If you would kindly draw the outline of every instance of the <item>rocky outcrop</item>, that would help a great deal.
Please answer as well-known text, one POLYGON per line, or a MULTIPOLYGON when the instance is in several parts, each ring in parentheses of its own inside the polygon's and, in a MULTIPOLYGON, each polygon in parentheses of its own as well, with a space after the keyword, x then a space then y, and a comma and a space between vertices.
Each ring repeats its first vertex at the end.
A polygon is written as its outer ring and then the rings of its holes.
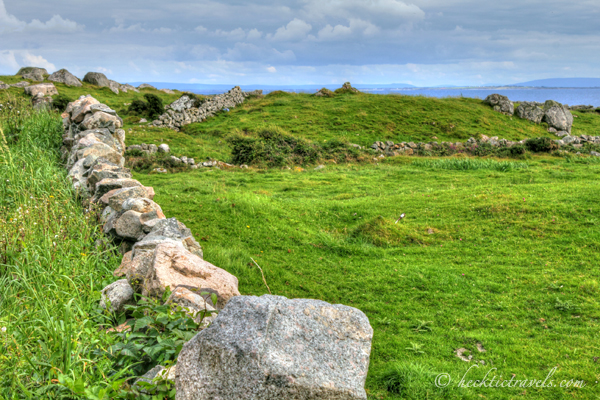
POLYGON ((544 116, 544 110, 540 107, 540 103, 532 102, 521 102, 516 110, 516 114, 519 118, 526 119, 537 124, 541 123, 544 116))
POLYGON ((68 86, 82 87, 81 81, 67 70, 66 69, 62 69, 57 71, 50 75, 47 79, 50 81, 55 82, 62 83, 68 86))
POLYGON ((20 68, 16 75, 21 76, 25 74, 34 73, 40 73, 43 75, 48 75, 48 71, 44 68, 34 67, 24 67, 20 68))
POLYGON ((43 96, 48 96, 57 95, 58 91, 55 86, 51 83, 43 83, 41 84, 31 85, 24 88, 25 93, 33 97, 35 97, 41 94, 43 96))
POLYGON ((106 76, 102 73, 96 72, 88 72, 83 79, 83 82, 89 83, 95 85, 99 87, 108 87, 110 86, 110 82, 106 76))
POLYGON ((197 104, 197 100, 189 96, 184 95, 180 98, 166 107, 167 111, 156 120, 152 122, 152 125, 162 127, 178 130, 183 126, 196 122, 201 122, 221 111, 229 109, 243 103, 246 97, 251 95, 243 91, 237 86, 224 94, 220 94, 208 99, 201 104, 197 104))
MULTIPOLYGON (((353 87, 352 87, 350 82, 345 82, 342 87, 341 90, 342 91, 356 93, 360 92, 359 91, 359 90, 353 87)), ((340 90, 339 88, 338 90, 340 90)))
POLYGON ((565 131, 570 133, 573 123, 573 117, 568 107, 557 102, 552 100, 549 100, 545 102, 543 109, 544 109, 544 114, 543 121, 547 123, 549 127, 555 128, 559 131, 565 131))
POLYGON ((3 83, 5 82, 0 81, 0 90, 5 90, 10 88, 11 86, 7 84, 3 83))
POLYGON ((9 85, 12 87, 17 87, 22 88, 26 87, 30 85, 30 83, 26 81, 22 81, 14 84, 9 85))
POLYGON ((139 85, 137 88, 138 89, 152 89, 156 90, 157 89, 153 86, 149 84, 144 83, 144 84, 139 85))
POLYGON ((330 90, 326 88, 323 88, 321 89, 315 93, 315 96, 318 97, 334 97, 334 93, 330 90))
POLYGON ((514 104, 505 96, 498 94, 492 94, 487 96, 483 103, 491 106, 496 111, 506 115, 511 116, 514 114, 514 104))
POLYGON ((373 331, 366 316, 357 309, 341 305, 332 305, 322 301, 301 299, 288 300, 284 297, 265 295, 261 297, 243 296, 233 298, 220 313, 212 325, 198 334, 184 346, 178 358, 176 380, 177 400, 232 399, 329 399, 350 400, 367 398, 364 385, 368 369, 373 331))

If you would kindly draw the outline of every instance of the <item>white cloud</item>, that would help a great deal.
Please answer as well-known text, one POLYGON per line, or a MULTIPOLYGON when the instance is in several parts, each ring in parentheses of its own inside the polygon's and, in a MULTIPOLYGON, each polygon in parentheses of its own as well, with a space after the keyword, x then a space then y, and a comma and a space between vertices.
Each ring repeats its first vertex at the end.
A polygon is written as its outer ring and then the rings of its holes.
POLYGON ((23 62, 26 66, 33 66, 47 69, 50 72, 54 72, 56 69, 55 65, 46 60, 44 57, 34 55, 26 51, 22 56, 23 62))
POLYGON ((269 34, 267 38, 277 41, 289 41, 300 40, 306 38, 307 34, 312 30, 312 25, 309 24, 302 20, 295 18, 285 26, 278 28, 274 35, 269 34))
POLYGON ((111 28, 106 32, 111 33, 151 33, 166 34, 174 32, 171 28, 162 27, 153 29, 147 29, 143 27, 141 23, 134 24, 126 27, 123 23, 118 25, 111 28))
POLYGON ((194 30, 199 33, 203 33, 207 32, 207 28, 206 28, 203 26, 197 26, 194 30))
POLYGON ((408 4, 402 1, 394 0, 305 0, 306 5, 305 9, 308 14, 318 18, 330 16, 344 17, 348 18, 350 17, 363 16, 367 14, 406 19, 423 19, 425 14, 419 7, 413 4, 408 4))
POLYGON ((20 66, 16 59, 14 51, 2 51, 0 54, 0 66, 2 71, 11 71, 11 73, 15 73, 20 66))
POLYGON ((271 73, 276 73, 277 71, 275 67, 271 66, 267 68, 267 71, 271 73))
POLYGON ((73 21, 63 18, 59 15, 55 15, 49 20, 45 22, 35 19, 28 23, 20 20, 14 16, 8 13, 3 0, 0 0, 0 33, 20 32, 27 30, 40 30, 58 32, 63 33, 81 30, 85 27, 73 21))
POLYGON ((242 28, 238 28, 231 31, 224 31, 220 29, 215 30, 215 35, 221 37, 232 40, 236 40, 237 41, 242 40, 246 38, 246 34, 244 30, 242 28))
POLYGON ((110 69, 109 69, 102 67, 96 67, 95 70, 95 72, 100 72, 106 74, 112 74, 113 71, 110 69))
POLYGON ((342 40, 353 34, 361 34, 366 36, 370 36, 380 32, 379 28, 371 23, 360 19, 350 19, 349 26, 337 25, 334 27, 328 24, 318 32, 318 40, 325 41, 338 40, 342 40))

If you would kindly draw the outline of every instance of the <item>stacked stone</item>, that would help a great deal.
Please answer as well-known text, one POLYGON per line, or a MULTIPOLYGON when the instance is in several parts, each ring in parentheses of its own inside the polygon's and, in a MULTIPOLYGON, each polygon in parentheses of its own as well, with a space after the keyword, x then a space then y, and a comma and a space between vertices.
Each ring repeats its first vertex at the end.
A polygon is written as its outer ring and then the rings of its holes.
MULTIPOLYGON (((463 148, 485 143, 495 147, 510 147, 525 144, 526 140, 516 141, 512 141, 505 139, 500 139, 496 136, 490 138, 482 134, 480 139, 471 138, 464 142, 443 142, 439 143, 436 141, 426 143, 422 142, 415 143, 409 142, 395 143, 391 141, 381 142, 383 141, 377 141, 372 144, 370 148, 376 151, 384 153, 386 156, 413 155, 415 150, 424 150, 426 151, 438 149, 441 147, 446 147, 463 148)), ((600 136, 580 135, 582 136, 572 136, 566 131, 549 130, 563 139, 553 141, 560 147, 571 145, 576 148, 582 148, 584 143, 589 143, 600 144, 600 136)))
POLYGON ((89 96, 83 96, 68 106, 62 117, 65 130, 63 153, 75 189, 91 202, 104 208, 102 214, 103 232, 119 243, 124 254, 120 267, 113 274, 123 278, 102 289, 101 307, 117 312, 123 311, 125 305, 134 303, 134 293, 160 299, 168 288, 173 290, 166 303, 180 306, 205 328, 186 344, 176 364, 168 369, 158 365, 141 378, 150 384, 154 378, 175 380, 178 399, 215 398, 260 399, 284 398, 339 399, 367 399, 364 387, 368 367, 373 331, 366 316, 359 309, 313 300, 289 300, 283 297, 267 296, 260 297, 240 296, 236 277, 204 260, 202 249, 186 226, 174 218, 167 219, 158 204, 153 201, 154 190, 131 178, 130 170, 124 168, 125 132, 122 128, 123 122, 113 110, 89 96), (222 316, 204 318, 222 308, 222 316), (197 357, 205 349, 210 349, 206 357, 197 357), (216 295, 216 305, 206 293, 216 295))
POLYGON ((185 95, 166 107, 167 111, 156 120, 152 122, 152 125, 160 127, 166 127, 171 129, 178 130, 183 126, 197 122, 201 122, 223 110, 233 108, 242 103, 249 96, 262 94, 263 91, 243 92, 238 85, 224 94, 220 94, 208 99, 196 108, 195 105, 195 99, 185 95))

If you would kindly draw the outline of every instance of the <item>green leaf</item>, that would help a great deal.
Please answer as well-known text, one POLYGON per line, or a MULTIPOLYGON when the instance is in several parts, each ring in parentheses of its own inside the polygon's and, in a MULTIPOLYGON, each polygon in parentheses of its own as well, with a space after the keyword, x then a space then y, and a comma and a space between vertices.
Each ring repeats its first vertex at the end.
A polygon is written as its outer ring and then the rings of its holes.
POLYGON ((137 331, 146 327, 154 322, 154 320, 152 317, 148 316, 141 318, 136 320, 134 331, 137 331))

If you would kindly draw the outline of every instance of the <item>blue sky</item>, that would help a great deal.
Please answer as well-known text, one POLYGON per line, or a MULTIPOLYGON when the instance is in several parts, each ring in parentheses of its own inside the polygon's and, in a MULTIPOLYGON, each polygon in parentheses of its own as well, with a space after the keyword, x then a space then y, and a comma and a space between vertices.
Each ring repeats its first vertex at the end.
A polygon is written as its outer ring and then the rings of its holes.
POLYGON ((101 2, 86 0, 21 1, 0 0, 0 74, 14 74, 21 65, 45 66, 49 71, 66 68, 81 78, 87 71, 99 71, 120 82, 143 81, 238 84, 332 84, 347 81, 354 83, 410 83, 418 86, 453 85, 507 84, 551 77, 600 77, 600 1, 530 0, 294 0, 285 2, 268 0, 197 1, 185 0, 105 0, 101 2))

